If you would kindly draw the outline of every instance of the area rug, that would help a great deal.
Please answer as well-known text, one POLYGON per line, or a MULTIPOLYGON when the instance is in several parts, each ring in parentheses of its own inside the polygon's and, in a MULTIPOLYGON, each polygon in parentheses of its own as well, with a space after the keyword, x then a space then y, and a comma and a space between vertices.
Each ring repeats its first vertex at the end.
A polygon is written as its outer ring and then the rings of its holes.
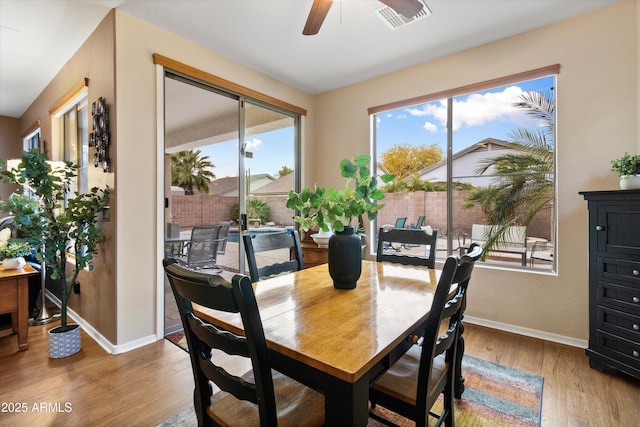
POLYGON ((183 330, 181 330, 167 335, 165 335, 165 339, 174 344, 185 351, 188 352, 188 347, 185 336, 183 330))
MULTIPOLYGON (((537 375, 465 355, 463 359, 463 374, 465 378, 465 391, 462 399, 455 401, 455 418, 457 426, 468 427, 540 427, 543 378, 537 375)), ((197 425, 195 414, 191 407, 162 423, 158 427, 189 427, 197 425)), ((378 414, 401 426, 414 426, 414 423, 378 406, 375 410, 378 414)), ((433 409, 437 412, 441 411, 442 403, 440 398, 433 409)), ((372 427, 383 426, 371 418, 368 425, 372 427)))

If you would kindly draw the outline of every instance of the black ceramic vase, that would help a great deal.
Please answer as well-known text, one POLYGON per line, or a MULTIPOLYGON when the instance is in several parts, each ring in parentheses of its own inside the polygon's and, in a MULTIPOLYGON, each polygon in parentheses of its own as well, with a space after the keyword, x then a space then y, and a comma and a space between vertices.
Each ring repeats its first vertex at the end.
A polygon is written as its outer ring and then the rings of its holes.
POLYGON ((362 268, 362 260, 361 239, 359 235, 355 234, 354 227, 348 226, 341 232, 336 232, 330 239, 328 245, 328 256, 329 272, 335 288, 340 289, 352 289, 356 287, 357 281, 360 277, 362 268))

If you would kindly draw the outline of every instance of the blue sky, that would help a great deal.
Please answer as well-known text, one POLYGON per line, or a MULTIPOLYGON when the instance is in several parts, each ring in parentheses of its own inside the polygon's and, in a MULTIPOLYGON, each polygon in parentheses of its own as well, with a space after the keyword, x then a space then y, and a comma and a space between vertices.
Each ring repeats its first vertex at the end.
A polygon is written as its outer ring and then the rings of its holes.
MULTIPOLYGON (((554 87, 554 77, 545 78, 506 86, 455 98, 453 107, 454 143, 454 153, 488 137, 508 140, 508 133, 518 127, 537 127, 538 123, 513 106, 521 93, 528 91, 546 91, 554 87)), ((378 156, 396 144, 425 145, 438 144, 446 154, 446 99, 416 106, 378 114, 376 124, 377 130, 378 156)), ((267 173, 274 175, 284 165, 293 168, 293 128, 287 128, 250 136, 248 140, 247 151, 253 152, 253 159, 246 159, 246 166, 252 174, 267 173)), ((230 141, 202 148, 203 153, 208 156, 215 165, 214 172, 217 178, 237 175, 237 141, 230 141)))
MULTIPOLYGON (((453 101, 453 139, 454 153, 488 137, 507 140, 509 132, 518 127, 535 127, 539 124, 512 105, 524 91, 545 91, 551 89, 555 80, 551 77, 510 85, 468 95, 456 97, 453 101)), ((416 106, 378 114, 376 126, 378 148, 377 152, 379 156, 396 144, 408 144, 416 146, 438 144, 446 154, 447 135, 446 130, 446 99, 416 106)))

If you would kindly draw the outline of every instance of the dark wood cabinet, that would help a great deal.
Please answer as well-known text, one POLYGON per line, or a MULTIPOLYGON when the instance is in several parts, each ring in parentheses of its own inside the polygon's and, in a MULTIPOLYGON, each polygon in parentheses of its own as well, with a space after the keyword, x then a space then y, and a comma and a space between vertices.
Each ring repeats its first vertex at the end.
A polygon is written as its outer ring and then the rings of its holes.
POLYGON ((612 367, 640 379, 640 190, 615 191, 580 192, 588 202, 589 218, 589 346, 586 351, 591 367, 601 371, 608 367, 612 367))

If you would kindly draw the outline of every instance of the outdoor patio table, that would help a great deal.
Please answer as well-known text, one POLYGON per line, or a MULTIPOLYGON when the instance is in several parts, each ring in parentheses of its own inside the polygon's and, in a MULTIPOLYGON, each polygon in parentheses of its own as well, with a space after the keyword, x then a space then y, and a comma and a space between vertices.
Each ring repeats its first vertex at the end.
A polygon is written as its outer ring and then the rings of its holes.
MULTIPOLYGON (((332 426, 366 426, 368 419, 368 385, 400 358, 411 344, 409 336, 423 325, 427 318, 440 272, 432 269, 369 261, 364 260, 361 277, 354 290, 340 290, 333 287, 326 264, 260 281, 254 284, 257 301, 273 366, 277 370, 325 394, 326 424, 332 426)), ((242 324, 239 316, 195 306, 196 314, 214 324, 242 333, 242 324)))

